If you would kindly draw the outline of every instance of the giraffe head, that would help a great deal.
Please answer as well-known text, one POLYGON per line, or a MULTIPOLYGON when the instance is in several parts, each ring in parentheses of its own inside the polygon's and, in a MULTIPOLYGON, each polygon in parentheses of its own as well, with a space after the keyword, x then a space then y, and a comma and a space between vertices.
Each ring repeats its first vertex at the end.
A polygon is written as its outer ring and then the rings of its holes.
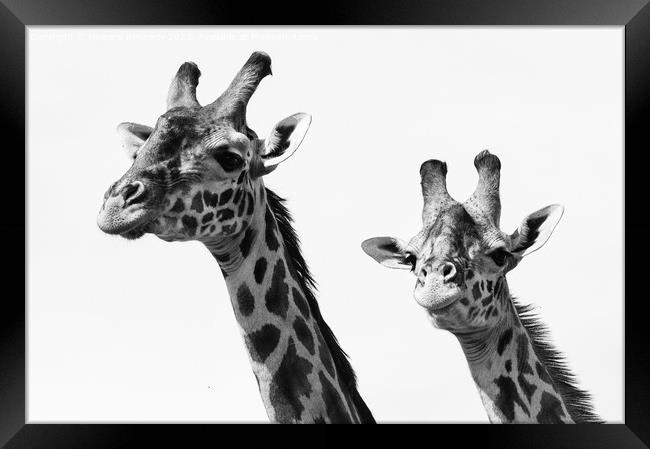
POLYGON ((255 189, 259 179, 273 170, 299 147, 312 118, 302 112, 279 121, 266 139, 261 139, 246 125, 246 105, 263 78, 271 73, 271 59, 266 53, 258 52, 252 54, 223 94, 212 103, 202 107, 195 98, 200 71, 194 63, 186 62, 179 69, 171 84, 167 99, 167 111, 158 118, 154 128, 133 123, 121 123, 118 128, 125 150, 133 162, 127 172, 107 189, 97 221, 101 231, 133 239, 150 232, 167 241, 206 240, 229 236, 244 230, 250 224, 258 196, 264 189, 255 189))
POLYGON ((463 203, 456 202, 446 190, 447 164, 438 160, 430 160, 423 163, 420 170, 424 206, 422 214, 423 226, 420 232, 407 243, 397 238, 379 237, 368 239, 362 243, 363 250, 374 259, 386 267, 412 270, 417 277, 414 295, 417 302, 428 310, 436 326, 456 332, 468 332, 494 326, 510 305, 504 276, 528 254, 538 249, 546 242, 562 215, 564 207, 557 205, 547 206, 527 216, 512 234, 503 233, 499 228, 500 209, 499 184, 501 163, 498 158, 486 150, 476 156, 474 163, 479 175, 478 184, 473 194, 463 203))

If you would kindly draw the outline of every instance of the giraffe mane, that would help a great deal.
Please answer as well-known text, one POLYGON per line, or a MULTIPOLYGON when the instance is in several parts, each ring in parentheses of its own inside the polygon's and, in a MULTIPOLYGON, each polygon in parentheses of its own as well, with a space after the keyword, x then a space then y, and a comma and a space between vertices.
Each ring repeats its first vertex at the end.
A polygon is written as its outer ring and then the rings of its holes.
POLYGON ((592 402, 592 397, 590 393, 578 387, 577 379, 574 373, 568 367, 565 356, 550 343, 550 333, 546 325, 541 322, 538 315, 533 310, 533 306, 521 304, 517 299, 511 298, 517 313, 530 338, 532 346, 537 356, 546 368, 557 390, 563 398, 568 411, 572 419, 577 423, 603 423, 604 421, 595 413, 592 402))
POLYGON ((346 386, 359 415, 361 422, 368 423, 374 423, 375 419, 357 390, 356 375, 349 361, 348 356, 340 346, 336 337, 321 315, 318 303, 315 296, 316 283, 303 256, 300 246, 300 241, 292 225, 293 219, 285 204, 285 200, 266 187, 267 201, 277 221, 279 230, 296 273, 298 282, 304 292, 314 319, 329 349, 337 371, 343 384, 346 386))

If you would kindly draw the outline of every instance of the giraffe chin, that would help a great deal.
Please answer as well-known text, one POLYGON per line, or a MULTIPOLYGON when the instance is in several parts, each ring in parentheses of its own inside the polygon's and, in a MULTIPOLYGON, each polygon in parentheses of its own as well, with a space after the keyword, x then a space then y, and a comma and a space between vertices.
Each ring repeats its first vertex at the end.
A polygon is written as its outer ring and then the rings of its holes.
POLYGON ((123 233, 119 234, 122 237, 129 240, 135 240, 140 238, 145 235, 148 231, 147 230, 148 223, 146 224, 141 226, 137 226, 137 227, 123 233))
POLYGON ((129 240, 135 240, 140 238, 146 234, 152 232, 152 226, 157 217, 156 215, 152 216, 140 217, 134 225, 130 227, 125 231, 123 231, 118 234, 119 236, 129 240))
POLYGON ((458 301, 459 297, 453 296, 455 297, 448 298, 441 301, 435 302, 427 308, 432 312, 436 314, 441 314, 446 312, 450 310, 454 304, 458 301))
POLYGON ((433 294, 429 291, 420 291, 416 290, 414 294, 417 303, 429 311, 434 314, 443 314, 449 311, 464 295, 463 291, 458 287, 445 288, 446 291, 442 292, 439 291, 433 294))
POLYGON ((137 239, 146 233, 151 223, 160 215, 160 211, 154 207, 146 207, 142 205, 137 205, 124 207, 121 197, 109 198, 102 207, 97 217, 97 224, 101 231, 111 235, 118 235, 127 239, 137 239))

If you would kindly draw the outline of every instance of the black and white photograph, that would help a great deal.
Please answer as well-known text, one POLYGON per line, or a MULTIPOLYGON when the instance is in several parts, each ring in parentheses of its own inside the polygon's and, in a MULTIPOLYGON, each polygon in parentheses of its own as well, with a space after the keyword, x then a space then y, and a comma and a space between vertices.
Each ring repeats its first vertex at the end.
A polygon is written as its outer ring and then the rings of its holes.
POLYGON ((622 30, 613 29, 299 29, 234 27, 226 29, 31 29, 29 35, 29 192, 28 413, 33 421, 153 421, 402 422, 565 422, 622 420, 622 271, 614 269, 595 279, 594 273, 622 265, 622 30), (407 272, 385 272, 362 252, 382 263, 407 272), (62 203, 59 192, 72 192, 62 203))
MULTIPOLYGON (((123 4, 110 8, 68 0, 56 11, 33 1, 1 4, 6 72, 0 76, 5 108, 9 176, 19 176, 24 162, 24 214, 6 214, 7 261, 24 255, 24 297, 7 293, 0 361, 0 447, 122 447, 134 434, 190 446, 189 433, 200 432, 223 443, 227 424, 425 424, 438 442, 460 433, 491 447, 644 448, 650 441, 650 430, 644 424, 649 397, 643 315, 634 306, 642 303, 646 221, 642 216, 644 126, 650 89, 650 10, 646 0, 626 0, 616 13, 591 0, 582 5, 529 5, 448 9, 444 1, 398 7, 380 2, 375 11, 338 5, 318 18, 308 11, 284 20, 266 6, 243 21, 219 1, 200 16, 198 2, 183 9, 138 5, 130 18, 123 4), (13 250, 16 233, 24 232, 24 247, 13 250), (590 426, 542 426, 538 424, 594 424, 590 426), (468 430, 445 424, 482 425, 468 430), (491 424, 535 424, 525 428, 491 424)), ((5 285, 19 283, 19 263, 2 274, 5 285)), ((4 207, 8 212, 20 198, 13 192, 4 207)))

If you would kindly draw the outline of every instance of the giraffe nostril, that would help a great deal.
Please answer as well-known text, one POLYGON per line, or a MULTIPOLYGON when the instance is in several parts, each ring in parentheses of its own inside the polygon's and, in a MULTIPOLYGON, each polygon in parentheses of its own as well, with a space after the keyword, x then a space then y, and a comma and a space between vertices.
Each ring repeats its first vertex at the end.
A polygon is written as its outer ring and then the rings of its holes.
POLYGON ((123 188, 121 194, 124 198, 125 206, 133 205, 144 200, 145 196, 145 187, 143 183, 139 181, 136 181, 130 184, 129 184, 123 188))
POLYGON ((456 274, 456 269, 454 264, 449 262, 447 262, 442 265, 440 269, 443 276, 444 281, 447 282, 454 278, 456 274))

